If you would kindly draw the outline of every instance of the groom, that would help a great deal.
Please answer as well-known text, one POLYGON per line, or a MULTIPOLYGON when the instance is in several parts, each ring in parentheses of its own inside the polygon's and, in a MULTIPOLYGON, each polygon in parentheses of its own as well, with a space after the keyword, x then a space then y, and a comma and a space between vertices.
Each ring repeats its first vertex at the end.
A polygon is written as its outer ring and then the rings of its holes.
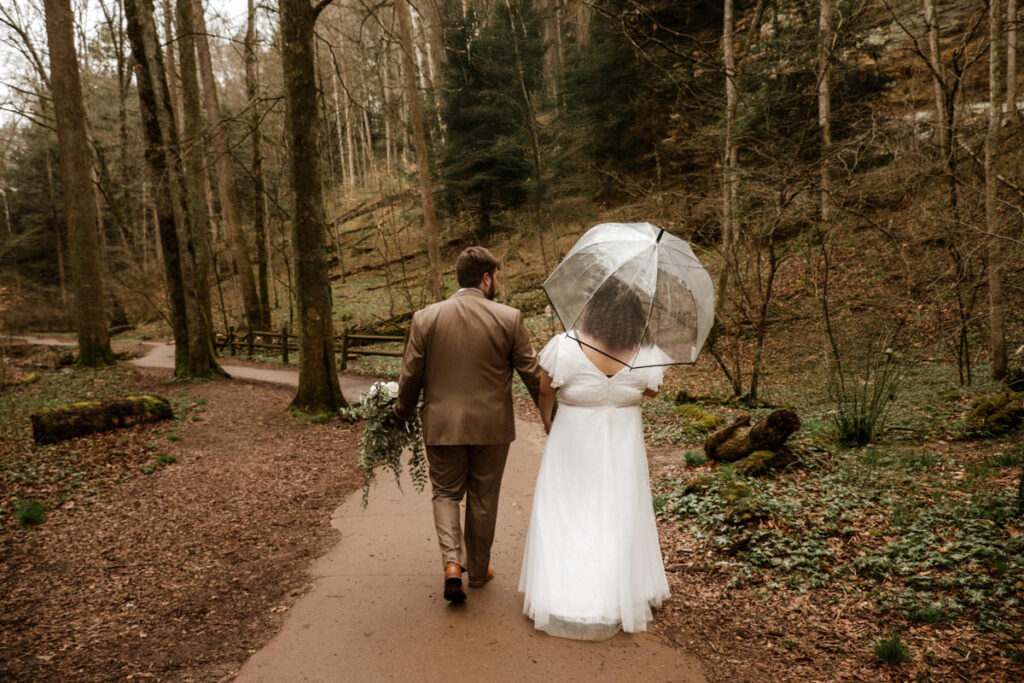
POLYGON ((511 389, 513 368, 517 371, 536 403, 540 382, 540 369, 519 310, 492 301, 498 290, 499 262, 486 248, 473 246, 462 251, 455 266, 460 289, 447 300, 430 305, 414 314, 404 355, 398 397, 393 410, 403 421, 413 417, 421 390, 423 395, 422 425, 432 491, 433 514, 444 568, 444 598, 454 603, 466 600, 461 574, 468 569, 470 587, 480 587, 495 576, 490 561, 501 481, 509 446, 515 435, 511 389), (465 530, 460 523, 460 501, 466 496, 465 530))

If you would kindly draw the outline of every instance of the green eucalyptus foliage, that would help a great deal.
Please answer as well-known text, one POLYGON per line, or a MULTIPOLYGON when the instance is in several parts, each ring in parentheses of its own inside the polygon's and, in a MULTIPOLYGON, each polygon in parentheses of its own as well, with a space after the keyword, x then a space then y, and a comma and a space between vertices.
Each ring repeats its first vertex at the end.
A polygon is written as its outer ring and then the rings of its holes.
POLYGON ((392 411, 398 386, 392 383, 392 387, 377 381, 362 398, 361 407, 366 416, 366 426, 360 441, 360 457, 358 463, 364 475, 362 505, 367 506, 370 488, 376 477, 376 468, 381 465, 393 473, 397 483, 403 470, 402 453, 408 448, 410 452, 407 462, 411 479, 417 491, 422 491, 428 478, 419 413, 407 422, 396 417, 392 411))

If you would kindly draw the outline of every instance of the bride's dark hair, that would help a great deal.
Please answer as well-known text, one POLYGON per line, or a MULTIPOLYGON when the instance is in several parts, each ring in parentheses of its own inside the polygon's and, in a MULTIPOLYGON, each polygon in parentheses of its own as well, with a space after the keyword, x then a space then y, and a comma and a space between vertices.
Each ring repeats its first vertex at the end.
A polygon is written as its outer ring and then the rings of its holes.
POLYGON ((610 350, 634 349, 641 343, 646 320, 642 303, 636 293, 617 278, 611 277, 601 286, 586 305, 579 329, 610 350))

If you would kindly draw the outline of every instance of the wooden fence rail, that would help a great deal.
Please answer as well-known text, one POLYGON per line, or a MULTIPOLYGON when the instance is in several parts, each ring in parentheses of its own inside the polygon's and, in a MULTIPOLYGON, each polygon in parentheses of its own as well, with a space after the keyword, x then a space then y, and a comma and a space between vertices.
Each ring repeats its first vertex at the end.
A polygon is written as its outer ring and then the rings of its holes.
MULTIPOLYGON (((222 351, 226 349, 232 357, 244 350, 249 358, 253 357, 258 349, 263 354, 280 355, 283 363, 288 363, 290 353, 299 351, 298 335, 289 333, 287 327, 278 332, 254 330, 236 331, 234 327, 230 327, 227 334, 218 334, 215 342, 218 350, 222 351)), ((407 335, 388 335, 354 334, 346 332, 334 338, 339 370, 346 370, 348 361, 363 356, 402 357, 407 335), (392 350, 376 348, 379 344, 403 343, 403 350, 392 350)))

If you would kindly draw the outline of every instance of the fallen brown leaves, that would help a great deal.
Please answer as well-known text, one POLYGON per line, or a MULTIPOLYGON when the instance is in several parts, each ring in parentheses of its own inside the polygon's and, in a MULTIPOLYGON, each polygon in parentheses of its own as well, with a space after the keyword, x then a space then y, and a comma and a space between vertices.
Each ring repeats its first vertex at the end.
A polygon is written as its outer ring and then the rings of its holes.
POLYGON ((0 546, 0 678, 19 680, 102 680, 155 677, 165 680, 217 680, 234 672, 275 629, 288 605, 305 588, 307 564, 334 538, 329 515, 360 482, 356 467, 358 428, 338 422, 322 425, 300 425, 285 412, 293 390, 233 381, 169 385, 160 375, 138 372, 135 383, 189 406, 204 405, 205 410, 171 428, 150 426, 75 440, 74 449, 80 458, 105 464, 87 470, 97 483, 97 494, 71 497, 62 508, 50 510, 43 526, 23 531, 9 524, 0 546), (138 466, 153 454, 139 444, 153 443, 177 461, 143 475, 138 466))
MULTIPOLYGON (((805 592, 782 589, 763 591, 751 587, 731 588, 732 575, 716 566, 716 555, 673 520, 659 520, 659 535, 672 596, 656 614, 656 631, 664 638, 701 658, 709 682, 816 681, 965 681, 991 683, 1024 680, 1024 665, 1005 656, 1005 645, 1000 634, 981 632, 968 623, 912 624, 901 631, 901 637, 911 650, 911 658, 896 668, 878 663, 872 655, 873 643, 887 634, 895 622, 883 615, 872 601, 834 589, 810 589, 805 592)), ((651 449, 652 477, 679 476, 678 458, 670 448, 651 449)))

